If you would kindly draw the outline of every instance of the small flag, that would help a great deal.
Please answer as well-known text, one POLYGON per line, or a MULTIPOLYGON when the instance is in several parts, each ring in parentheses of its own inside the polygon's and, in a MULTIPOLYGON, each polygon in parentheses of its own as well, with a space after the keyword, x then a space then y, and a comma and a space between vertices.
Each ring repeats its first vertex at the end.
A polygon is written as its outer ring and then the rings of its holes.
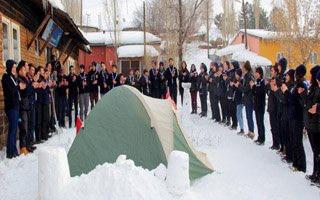
POLYGON ((80 130, 83 126, 83 123, 79 117, 77 117, 76 124, 76 134, 78 134, 80 130))

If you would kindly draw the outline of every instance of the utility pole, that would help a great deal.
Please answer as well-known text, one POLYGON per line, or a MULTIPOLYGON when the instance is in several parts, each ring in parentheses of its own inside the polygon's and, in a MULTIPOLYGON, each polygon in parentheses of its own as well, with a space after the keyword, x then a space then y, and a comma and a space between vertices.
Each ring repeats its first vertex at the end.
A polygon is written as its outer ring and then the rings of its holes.
POLYGON ((117 15, 116 0, 113 0, 113 4, 114 16, 114 39, 115 55, 115 63, 113 63, 117 65, 118 63, 117 48, 118 50, 117 41, 117 15))
POLYGON ((83 0, 80 0, 80 25, 82 28, 83 23, 82 25, 83 19, 82 20, 83 17, 83 0))
POLYGON ((247 34, 247 26, 246 13, 245 4, 244 0, 242 0, 242 5, 243 13, 244 23, 245 37, 245 48, 248 49, 247 34))
POLYGON ((144 68, 146 67, 147 63, 147 58, 146 43, 147 43, 146 38, 146 8, 145 1, 143 1, 143 20, 144 36, 144 68))
POLYGON ((209 39, 209 15, 210 17, 209 12, 210 0, 207 0, 207 17, 206 15, 207 21, 207 55, 208 59, 210 57, 209 52, 210 48, 208 47, 210 46, 209 39))

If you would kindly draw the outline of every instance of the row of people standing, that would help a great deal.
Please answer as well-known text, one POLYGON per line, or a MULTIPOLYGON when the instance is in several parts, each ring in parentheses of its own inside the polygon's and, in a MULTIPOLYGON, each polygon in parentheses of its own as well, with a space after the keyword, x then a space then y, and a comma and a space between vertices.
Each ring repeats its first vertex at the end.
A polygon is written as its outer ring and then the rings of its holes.
POLYGON ((269 112, 269 117, 271 128, 272 141, 273 143, 270 149, 275 150, 281 157, 282 161, 290 165, 293 171, 299 171, 306 172, 306 157, 303 145, 303 134, 305 129, 307 131, 312 148, 314 160, 313 173, 305 177, 318 185, 320 185, 320 115, 319 111, 320 103, 319 87, 320 81, 320 67, 316 66, 310 70, 311 78, 310 86, 305 77, 307 71, 305 65, 299 65, 295 70, 291 69, 287 70, 287 60, 283 58, 271 68, 271 79, 264 79, 264 71, 262 67, 252 68, 249 61, 240 65, 237 61, 221 63, 210 62, 210 69, 202 62, 199 74, 195 66, 191 65, 189 76, 192 109, 191 114, 197 114, 197 93, 198 91, 201 103, 201 108, 200 117, 207 117, 208 105, 207 107, 208 95, 211 108, 212 118, 215 122, 230 128, 232 130, 237 130, 240 125, 239 135, 243 135, 252 139, 256 138, 255 143, 258 145, 264 145, 265 141, 265 111, 269 112), (247 123, 248 131, 245 135, 244 128, 243 108, 245 111, 245 116, 247 123), (255 114, 258 137, 255 137, 255 126, 253 118, 255 114))

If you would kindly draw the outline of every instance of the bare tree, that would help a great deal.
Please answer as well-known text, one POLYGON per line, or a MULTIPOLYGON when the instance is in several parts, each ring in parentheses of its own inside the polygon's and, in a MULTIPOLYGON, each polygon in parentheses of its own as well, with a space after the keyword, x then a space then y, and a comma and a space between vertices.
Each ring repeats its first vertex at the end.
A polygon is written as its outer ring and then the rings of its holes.
POLYGON ((229 41, 230 38, 235 34, 236 26, 236 17, 234 7, 234 1, 232 0, 222 0, 223 12, 224 10, 222 21, 222 34, 224 38, 225 41, 229 41))
POLYGON ((78 24, 80 24, 80 20, 81 4, 81 0, 64 0, 62 1, 61 1, 65 9, 66 13, 68 13, 71 18, 78 24))
POLYGON ((259 29, 260 25, 259 26, 260 20, 260 10, 261 12, 260 4, 260 0, 254 0, 253 3, 253 9, 255 20, 255 29, 259 29))
POLYGON ((291 66, 295 66, 302 63, 305 64, 309 63, 311 57, 311 53, 315 51, 320 40, 320 25, 319 21, 320 15, 319 7, 320 9, 320 4, 319 0, 284 0, 281 2, 277 1, 277 7, 271 14, 271 20, 277 35, 276 39, 281 41, 281 45, 286 57, 287 57, 291 66))

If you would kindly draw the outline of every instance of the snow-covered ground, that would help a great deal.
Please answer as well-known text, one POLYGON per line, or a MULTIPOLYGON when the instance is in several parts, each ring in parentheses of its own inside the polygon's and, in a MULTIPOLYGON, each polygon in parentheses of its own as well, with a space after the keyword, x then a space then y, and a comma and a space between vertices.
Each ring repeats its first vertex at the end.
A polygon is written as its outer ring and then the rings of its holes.
MULTIPOLYGON (((236 132, 214 123, 211 119, 189 114, 189 109, 181 109, 181 105, 178 105, 178 114, 181 118, 184 129, 192 142, 197 149, 206 153, 215 170, 212 174, 192 182, 190 189, 182 196, 175 196, 168 192, 165 182, 154 176, 154 172, 137 167, 130 161, 126 161, 121 164, 107 163, 98 167, 87 175, 71 178, 70 183, 60 194, 61 199, 84 200, 91 199, 131 199, 148 200, 152 199, 159 200, 167 199, 174 200, 194 200, 223 199, 230 200, 239 199, 250 200, 248 199, 261 200, 267 199, 278 200, 313 200, 320 199, 320 189, 312 186, 305 178, 305 174, 291 171, 288 165, 283 163, 278 155, 268 147, 272 144, 268 114, 265 115, 266 133, 266 143, 263 147, 255 145, 252 140, 236 134, 236 132)), ((38 196, 38 150, 31 154, 10 160, 5 158, 5 152, 3 149, 0 153, 0 199, 7 200, 23 199, 28 200, 35 200, 38 196)), ((38 146, 39 148, 47 146, 61 146, 68 151, 75 136, 75 129, 63 130, 60 136, 56 134, 47 142, 38 146)), ((189 52, 187 62, 208 62, 208 60, 200 61, 205 58, 205 52, 196 48, 194 43, 194 50, 189 52)), ((312 169, 312 154, 309 142, 305 137, 304 143, 307 159, 308 175, 312 169)), ((209 109, 208 116, 212 116, 209 109)))

